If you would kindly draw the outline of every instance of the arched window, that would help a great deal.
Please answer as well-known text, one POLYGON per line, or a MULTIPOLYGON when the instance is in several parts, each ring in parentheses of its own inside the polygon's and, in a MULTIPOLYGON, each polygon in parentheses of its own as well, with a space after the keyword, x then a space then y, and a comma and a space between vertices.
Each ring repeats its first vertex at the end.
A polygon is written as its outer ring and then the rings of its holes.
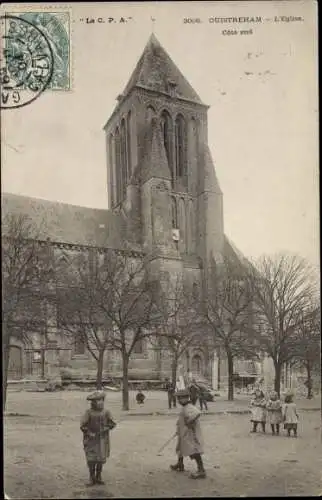
POLYGON ((194 155, 197 156, 198 152, 198 127, 197 122, 195 118, 192 118, 191 121, 192 140, 192 150, 194 155))
POLYGON ((161 128, 163 136, 164 145, 168 161, 170 171, 173 183, 174 178, 173 165, 173 157, 172 150, 173 146, 172 135, 172 120, 170 115, 165 109, 161 115, 161 128))
POLYGON ((131 149, 131 125, 132 127, 131 120, 131 111, 129 111, 127 117, 126 129, 127 135, 127 163, 128 175, 128 179, 130 179, 132 174, 132 168, 131 149))
POLYGON ((196 229, 195 224, 195 213, 193 200, 189 200, 188 203, 188 213, 186 222, 187 240, 187 249, 188 253, 192 254, 195 253, 195 233, 196 229))
POLYGON ((186 132, 185 127, 185 123, 184 119, 182 115, 178 115, 175 122, 175 150, 176 170, 175 168, 177 178, 181 178, 185 184, 186 178, 186 143, 185 136, 186 132))
POLYGON ((139 354, 143 354, 144 350, 144 342, 142 338, 139 338, 135 344, 134 345, 133 349, 133 353, 139 354))
POLYGON ((122 180, 122 198, 124 198, 126 193, 127 179, 127 160, 126 139, 126 129, 124 117, 121 122, 121 158, 122 180))
POLYGON ((119 203, 121 201, 122 193, 122 180, 121 159, 121 154, 120 133, 119 129, 117 126, 115 133, 115 162, 116 184, 116 203, 119 203))
POLYGON ((174 228, 178 228, 178 222, 177 211, 176 198, 174 197, 173 196, 171 200, 172 202, 172 227, 174 228))
POLYGON ((192 361, 192 371, 194 375, 203 375, 202 370, 202 359, 200 355, 198 354, 197 354, 193 356, 192 361))
POLYGON ((18 346, 11 345, 9 349, 9 355, 8 376, 9 378, 18 380, 22 378, 23 376, 23 372, 22 351, 22 347, 18 346))
POLYGON ((86 352, 86 343, 84 337, 81 335, 79 334, 75 336, 74 343, 74 355, 84 355, 86 352))
POLYGON ((154 110, 153 106, 149 105, 147 108, 147 122, 150 123, 151 123, 152 119, 156 116, 155 108, 154 110))

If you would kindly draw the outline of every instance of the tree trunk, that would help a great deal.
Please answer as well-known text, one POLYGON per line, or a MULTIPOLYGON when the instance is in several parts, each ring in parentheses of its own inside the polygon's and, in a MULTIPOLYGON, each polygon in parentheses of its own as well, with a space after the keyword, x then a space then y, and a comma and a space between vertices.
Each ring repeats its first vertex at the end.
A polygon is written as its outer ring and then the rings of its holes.
POLYGON ((275 392, 277 392, 279 399, 280 397, 281 379, 282 365, 280 362, 273 360, 274 364, 275 374, 274 384, 274 388, 275 392))
POLYGON ((171 366, 171 380, 174 387, 176 386, 177 374, 177 369, 178 361, 176 355, 172 361, 171 366))
POLYGON ((96 382, 96 386, 97 390, 101 390, 102 388, 103 375, 104 359, 105 350, 104 349, 99 351, 99 354, 97 362, 97 369, 96 382))
POLYGON ((5 411, 6 403, 7 388, 8 370, 9 365, 10 349, 10 345, 4 345, 3 348, 3 412, 5 411))
POLYGON ((312 399, 313 393, 312 395, 312 390, 313 386, 312 382, 311 365, 309 361, 306 365, 307 375, 307 399, 312 399))
POLYGON ((232 354, 228 351, 227 352, 228 372, 228 401, 233 401, 234 397, 234 385, 233 381, 234 367, 233 358, 232 354))
POLYGON ((122 394, 122 406, 123 410, 128 411, 129 409, 129 398, 128 377, 128 373, 129 359, 127 353, 123 352, 122 355, 123 367, 122 365, 123 373, 122 394))

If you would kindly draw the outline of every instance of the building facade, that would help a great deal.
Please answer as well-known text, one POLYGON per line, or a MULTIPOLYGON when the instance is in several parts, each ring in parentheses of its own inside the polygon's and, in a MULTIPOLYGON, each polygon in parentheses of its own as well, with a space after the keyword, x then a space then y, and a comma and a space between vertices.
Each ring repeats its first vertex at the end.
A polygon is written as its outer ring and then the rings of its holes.
MULTIPOLYGON (((36 224, 42 221, 39 238, 51 246, 60 261, 68 265, 71 255, 94 248, 103 250, 107 248, 121 249, 125 246, 135 251, 154 252, 155 257, 151 271, 157 277, 166 272, 172 276, 183 275, 188 282, 200 285, 213 262, 220 263, 226 255, 238 261, 244 258, 224 234, 223 207, 223 195, 219 185, 208 143, 207 105, 204 104, 155 37, 151 36, 124 91, 117 97, 117 103, 104 128, 106 142, 108 206, 106 210, 98 210, 7 194, 2 197, 3 214, 10 213, 27 214, 36 224)), ((28 346, 17 342, 12 348, 9 371, 10 377, 50 376, 65 368, 85 376, 95 372, 95 362, 82 344, 68 345, 57 324, 57 313, 53 302, 47 306, 45 336, 34 331, 28 346)), ((171 361, 167 354, 143 341, 136 346, 130 365, 130 378, 160 379, 170 374, 171 361)), ((200 346, 192 348, 183 357, 179 369, 183 372, 189 370, 213 381, 214 355, 201 341, 200 346)), ((121 376, 121 360, 117 352, 109 351, 105 363, 105 375, 121 376)), ((223 378, 225 373, 225 362, 221 361, 223 378)))

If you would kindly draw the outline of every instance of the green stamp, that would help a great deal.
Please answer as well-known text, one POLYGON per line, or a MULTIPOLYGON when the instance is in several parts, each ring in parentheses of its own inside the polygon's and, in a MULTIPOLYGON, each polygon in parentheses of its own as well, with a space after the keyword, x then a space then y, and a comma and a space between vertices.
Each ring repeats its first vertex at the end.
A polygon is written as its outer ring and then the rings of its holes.
POLYGON ((15 16, 28 22, 34 26, 43 33, 50 46, 53 57, 53 73, 46 90, 71 90, 71 61, 70 38, 70 16, 68 12, 27 12, 25 13, 14 13, 15 16))

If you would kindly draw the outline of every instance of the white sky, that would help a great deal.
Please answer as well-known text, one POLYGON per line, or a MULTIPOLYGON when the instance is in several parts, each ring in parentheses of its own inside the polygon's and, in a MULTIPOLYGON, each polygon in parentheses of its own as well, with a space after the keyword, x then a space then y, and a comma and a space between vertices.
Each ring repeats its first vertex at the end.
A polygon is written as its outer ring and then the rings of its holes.
MULTIPOLYGON (((122 92, 144 48, 152 30, 151 15, 156 19, 154 31, 160 42, 206 104, 211 106, 208 115, 209 143, 224 198, 225 232, 247 257, 257 257, 261 254, 282 251, 295 252, 307 258, 315 265, 319 265, 318 131, 317 36, 315 3, 308 1, 282 2, 210 2, 72 5, 73 89, 69 92, 47 92, 31 104, 16 110, 2 111, 2 191, 93 207, 107 208, 104 124, 115 107, 117 95, 122 92), (253 25, 209 24, 209 17, 254 16, 271 17, 276 15, 303 16, 305 22, 281 23, 268 22, 253 25), (126 23, 85 24, 78 19, 88 17, 133 17, 126 23), (253 35, 223 36, 221 31, 232 27, 238 30, 253 27, 253 35), (202 18, 202 24, 184 24, 183 19, 190 16, 202 18)), ((2 6, 2 10, 13 12, 15 8, 2 6)), ((33 10, 41 10, 39 3, 33 10)))

